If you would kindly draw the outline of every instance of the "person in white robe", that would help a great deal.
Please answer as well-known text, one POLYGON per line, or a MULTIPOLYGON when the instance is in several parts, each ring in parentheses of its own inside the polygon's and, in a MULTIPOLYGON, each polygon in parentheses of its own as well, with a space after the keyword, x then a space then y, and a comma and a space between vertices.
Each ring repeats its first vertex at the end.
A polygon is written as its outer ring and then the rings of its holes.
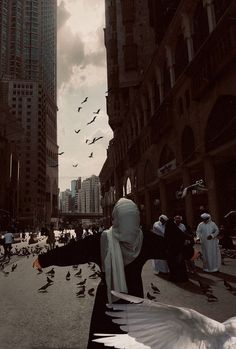
POLYGON ((198 226, 196 232, 197 237, 200 241, 201 245, 203 262, 203 270, 206 272, 218 272, 221 265, 221 256, 219 246, 219 239, 218 241, 219 230, 216 224, 211 220, 211 216, 207 213, 203 213, 201 216, 202 222, 198 226))
MULTIPOLYGON (((153 224, 153 229, 152 229, 154 233, 162 237, 164 237, 165 233, 165 225, 168 220, 168 218, 166 215, 162 214, 159 218, 159 220, 153 224)), ((154 270, 156 273, 162 272, 160 273, 169 273, 169 268, 166 260, 161 260, 155 259, 157 260, 153 260, 153 264, 154 270)))

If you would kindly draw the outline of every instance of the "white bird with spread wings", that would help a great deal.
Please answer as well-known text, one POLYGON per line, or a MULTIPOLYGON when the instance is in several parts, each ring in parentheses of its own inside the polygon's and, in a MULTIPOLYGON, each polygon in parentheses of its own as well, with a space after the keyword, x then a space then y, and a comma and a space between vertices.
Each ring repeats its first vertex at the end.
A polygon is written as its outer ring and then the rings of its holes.
POLYGON ((116 319, 112 319, 113 322, 119 324, 121 329, 128 334, 95 334, 95 336, 102 337, 94 340, 95 342, 102 343, 106 346, 123 349, 205 349, 236 349, 236 317, 231 318, 222 323, 216 321, 203 315, 192 309, 167 305, 113 291, 112 294, 119 298, 136 304, 112 304, 108 306, 115 311, 108 311, 107 314, 116 319))

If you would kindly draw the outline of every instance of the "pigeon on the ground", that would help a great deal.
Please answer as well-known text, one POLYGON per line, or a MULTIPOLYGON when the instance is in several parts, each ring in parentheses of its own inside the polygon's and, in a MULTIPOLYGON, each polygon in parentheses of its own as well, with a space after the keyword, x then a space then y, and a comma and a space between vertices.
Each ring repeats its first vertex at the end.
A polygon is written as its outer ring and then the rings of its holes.
POLYGON ((82 286, 86 284, 86 279, 84 279, 84 280, 78 283, 77 284, 77 285, 82 286))
POLYGON ((95 290, 96 289, 92 288, 88 290, 88 293, 90 296, 94 296, 94 292, 95 290))
POLYGON ((147 297, 149 300, 153 300, 157 298, 156 297, 151 295, 148 291, 147 293, 147 297))
POLYGON ((66 280, 69 281, 70 279, 70 272, 68 271, 66 275, 66 280))
POLYGON ((152 283, 151 282, 151 287, 154 293, 160 293, 160 290, 152 283))
POLYGON ((47 278, 47 283, 53 283, 53 279, 52 281, 48 276, 47 278))
POLYGON ((55 274, 55 271, 53 267, 52 269, 47 272, 46 271, 46 275, 51 275, 51 276, 55 274))
POLYGON ((89 276, 90 279, 94 279, 98 278, 98 275, 96 271, 95 273, 94 273, 90 275, 89 276))
POLYGON ((74 276, 79 277, 81 277, 82 271, 81 267, 79 270, 74 276))
POLYGON ((113 310, 106 313, 112 317, 113 322, 119 324, 121 329, 128 334, 94 334, 100 338, 92 340, 95 342, 102 343, 106 346, 125 349, 131 348, 136 349, 146 349, 150 348, 161 349, 207 349, 211 348, 218 349, 234 349, 236 345, 236 317, 231 318, 222 323, 214 320, 192 309, 173 306, 151 301, 117 292, 112 291, 112 294, 118 298, 131 302, 136 304, 120 304, 116 303, 108 306, 113 310))
POLYGON ((76 296, 79 297, 85 297, 85 288, 81 288, 77 293, 76 291, 76 296))
POLYGON ((52 283, 48 283, 42 286, 42 287, 37 290, 40 292, 47 292, 47 288, 52 285, 52 283))

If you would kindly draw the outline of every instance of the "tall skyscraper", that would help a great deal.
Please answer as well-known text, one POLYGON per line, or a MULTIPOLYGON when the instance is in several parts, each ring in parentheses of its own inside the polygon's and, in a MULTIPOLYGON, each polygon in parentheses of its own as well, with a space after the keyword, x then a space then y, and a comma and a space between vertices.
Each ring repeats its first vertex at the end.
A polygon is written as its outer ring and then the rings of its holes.
POLYGON ((81 185, 81 189, 78 190, 78 212, 83 213, 101 213, 102 211, 100 201, 101 198, 100 187, 99 177, 94 175, 84 180, 81 185))
POLYGON ((46 222, 50 222, 51 217, 56 216, 58 207, 58 168, 57 124, 56 81, 56 35, 57 29, 56 24, 57 4, 56 0, 1 0, 0 5, 0 66, 1 80, 8 92, 8 103, 11 108, 11 112, 22 124, 24 131, 24 138, 17 143, 20 154, 20 186, 19 219, 25 225, 37 226, 46 222))

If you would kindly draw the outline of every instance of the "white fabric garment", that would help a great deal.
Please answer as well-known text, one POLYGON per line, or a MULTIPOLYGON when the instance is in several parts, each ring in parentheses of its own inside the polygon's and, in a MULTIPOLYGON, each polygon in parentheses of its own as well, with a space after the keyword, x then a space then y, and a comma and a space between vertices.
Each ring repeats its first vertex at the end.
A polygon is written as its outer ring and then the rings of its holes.
MULTIPOLYGON (((169 272, 169 268, 167 262, 168 261, 156 259, 154 260, 153 261, 153 265, 155 272, 159 273, 157 272, 167 273, 169 272)), ((153 228, 153 232, 158 235, 162 237, 164 237, 165 231, 165 224, 163 224, 159 221, 158 221, 154 223, 153 228)))
POLYGON ((219 235, 219 230, 217 226, 210 218, 206 223, 204 222, 199 223, 196 233, 198 238, 200 239, 202 251, 203 263, 203 270, 207 272, 214 272, 218 271, 221 265, 221 256, 219 246, 219 242, 217 238, 218 233, 219 235), (207 240, 207 237, 211 235, 212 236, 212 240, 207 240))
POLYGON ((183 232, 187 232, 185 231, 187 230, 185 225, 183 223, 179 223, 181 224, 177 225, 179 229, 183 232))
POLYGON ((12 244, 13 240, 13 234, 9 232, 5 233, 4 236, 5 244, 12 244))
POLYGON ((106 230, 102 233, 101 242, 102 269, 105 273, 108 299, 110 303, 115 300, 115 297, 111 295, 111 290, 114 289, 121 292, 128 292, 125 276, 124 266, 132 262, 139 254, 142 246, 143 238, 143 234, 140 228, 140 217, 137 205, 131 200, 122 197, 116 204, 113 210, 113 226, 108 230, 106 230))

